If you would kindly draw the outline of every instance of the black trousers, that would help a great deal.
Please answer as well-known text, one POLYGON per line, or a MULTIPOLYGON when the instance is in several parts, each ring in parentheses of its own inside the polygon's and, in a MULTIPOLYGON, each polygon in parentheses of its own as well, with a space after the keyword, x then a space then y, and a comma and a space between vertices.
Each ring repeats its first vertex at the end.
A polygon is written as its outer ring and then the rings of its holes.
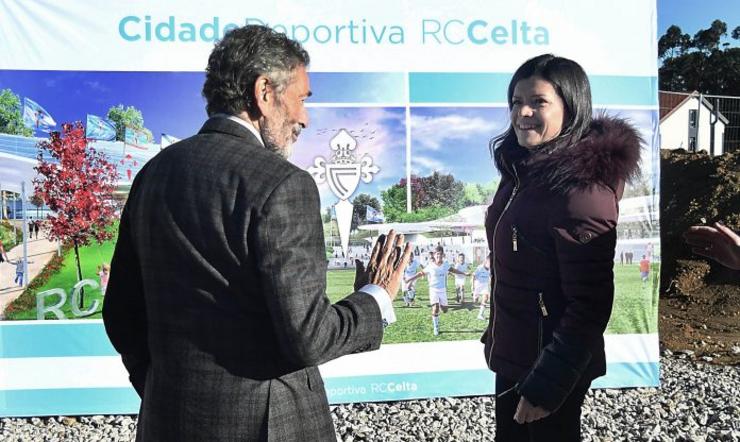
POLYGON ((513 419, 521 396, 514 390, 510 390, 516 383, 497 374, 496 379, 496 404, 495 408, 496 428, 496 441, 503 442, 538 442, 542 441, 555 442, 573 442, 580 441, 580 427, 581 407, 591 382, 582 382, 576 385, 571 393, 561 407, 553 413, 542 419, 531 423, 519 424, 513 419))

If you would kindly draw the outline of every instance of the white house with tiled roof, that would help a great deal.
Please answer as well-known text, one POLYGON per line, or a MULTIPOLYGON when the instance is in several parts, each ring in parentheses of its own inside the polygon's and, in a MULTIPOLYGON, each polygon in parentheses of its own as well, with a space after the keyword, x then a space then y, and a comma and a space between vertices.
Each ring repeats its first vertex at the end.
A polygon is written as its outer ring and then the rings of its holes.
POLYGON ((708 99, 696 92, 689 94, 660 91, 659 95, 660 109, 660 123, 661 149, 682 149, 695 152, 704 151, 712 155, 721 155, 724 151, 723 143, 725 128, 729 120, 720 112, 715 112, 715 107, 708 99))

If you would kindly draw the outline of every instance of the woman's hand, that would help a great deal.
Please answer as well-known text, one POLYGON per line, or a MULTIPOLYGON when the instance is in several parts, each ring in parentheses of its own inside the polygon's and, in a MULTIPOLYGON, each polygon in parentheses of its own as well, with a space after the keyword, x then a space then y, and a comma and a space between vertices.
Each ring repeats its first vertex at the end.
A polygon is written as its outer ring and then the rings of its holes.
POLYGON ((530 423, 546 417, 552 413, 544 409, 544 408, 531 404, 523 395, 520 400, 514 415, 514 420, 519 424, 530 423))

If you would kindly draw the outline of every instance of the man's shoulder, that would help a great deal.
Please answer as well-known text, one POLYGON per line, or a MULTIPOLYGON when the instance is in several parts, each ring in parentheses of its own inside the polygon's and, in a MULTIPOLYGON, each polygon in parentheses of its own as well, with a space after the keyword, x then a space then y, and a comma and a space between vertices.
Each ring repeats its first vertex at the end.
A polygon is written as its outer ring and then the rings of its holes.
POLYGON ((224 132, 201 132, 183 140, 167 148, 172 150, 170 156, 174 159, 178 156, 202 155, 211 159, 210 163, 224 172, 229 171, 238 175, 246 175, 250 177, 270 181, 279 182, 302 169, 261 145, 254 137, 238 137, 225 133, 224 132))
POLYGON ((143 185, 150 186, 170 181, 168 177, 178 175, 177 188, 170 191, 180 191, 192 198, 198 195, 188 190, 205 185, 210 186, 214 195, 220 193, 231 195, 235 198, 240 198, 256 206, 262 205, 279 186, 289 186, 285 189, 305 190, 308 182, 314 183, 312 177, 300 168, 248 138, 231 136, 227 134, 215 132, 202 132, 171 145, 150 160, 137 175, 132 190, 143 185))
POLYGON ((261 150, 268 153, 257 141, 251 138, 243 137, 238 137, 227 133, 211 131, 206 133, 202 131, 170 146, 164 151, 165 155, 173 157, 201 152, 209 156, 220 155, 230 155, 240 157, 262 156, 261 150))

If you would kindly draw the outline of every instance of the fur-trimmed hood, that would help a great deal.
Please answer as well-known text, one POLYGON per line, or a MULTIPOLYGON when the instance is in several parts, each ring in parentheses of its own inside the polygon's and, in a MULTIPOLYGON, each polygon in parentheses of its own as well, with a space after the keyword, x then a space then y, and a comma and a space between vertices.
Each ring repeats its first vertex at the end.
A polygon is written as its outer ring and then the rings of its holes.
POLYGON ((502 152, 504 161, 508 166, 512 163, 521 164, 529 181, 558 193, 564 193, 572 189, 588 187, 593 184, 600 183, 616 188, 620 181, 627 182, 639 176, 640 151, 643 140, 635 128, 625 120, 606 116, 594 119, 587 135, 573 145, 550 152, 542 150, 529 153, 519 146, 508 148, 502 152))

